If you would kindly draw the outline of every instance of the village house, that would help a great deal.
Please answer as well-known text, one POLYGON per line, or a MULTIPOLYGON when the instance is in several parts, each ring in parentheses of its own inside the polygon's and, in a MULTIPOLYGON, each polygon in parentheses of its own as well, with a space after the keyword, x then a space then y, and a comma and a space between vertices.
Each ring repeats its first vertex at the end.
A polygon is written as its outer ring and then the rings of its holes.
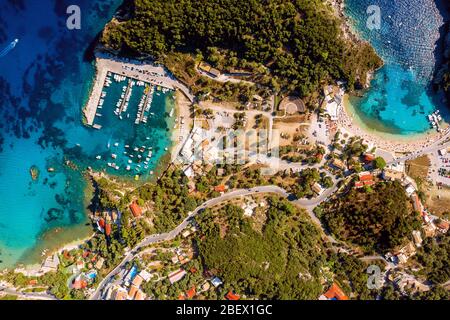
POLYGON ((173 272, 168 275, 169 282, 172 284, 180 280, 186 275, 186 271, 180 268, 180 269, 177 270, 173 272))
POLYGON ((320 196, 324 191, 324 190, 320 184, 316 182, 311 186, 313 187, 311 187, 314 192, 318 195, 320 196))
POLYGON ((366 164, 368 164, 372 163, 375 159, 375 155, 370 153, 366 153, 363 155, 363 159, 366 164))
POLYGON ((436 224, 435 222, 438 231, 444 234, 449 230, 449 223, 447 221, 440 219, 439 220, 436 224))
POLYGON ((424 232, 426 237, 434 237, 436 233, 436 226, 432 223, 430 223, 424 226, 423 227, 424 232))
POLYGON ((355 182, 355 188, 360 188, 364 186, 371 186, 375 184, 374 178, 372 174, 369 172, 362 172, 358 174, 358 181, 355 182))
POLYGON ((336 283, 333 283, 331 287, 322 295, 319 298, 319 300, 349 300, 349 299, 342 290, 336 283))
POLYGON ((222 280, 216 276, 212 278, 211 281, 212 285, 215 287, 217 287, 223 284, 222 280))
POLYGON ((345 164, 339 159, 336 158, 332 160, 331 165, 341 170, 345 170, 346 168, 345 164))
POLYGON ((236 301, 240 299, 240 296, 236 294, 231 291, 229 291, 225 296, 226 299, 232 301, 236 301))
POLYGON ((386 169, 384 169, 382 173, 382 176, 384 180, 391 181, 399 180, 399 181, 403 180, 404 176, 404 173, 396 170, 386 169))
POLYGON ((218 192, 222 194, 226 191, 227 187, 226 186, 222 184, 223 185, 219 185, 214 187, 214 191, 218 192))
POLYGON ((138 204, 137 204, 135 200, 130 206, 130 209, 132 213, 135 218, 139 218, 142 214, 142 211, 138 204))
POLYGON ((412 234, 414 242, 417 247, 420 247, 422 243, 423 240, 422 239, 420 231, 416 230, 415 230, 411 232, 413 233, 412 234))
POLYGON ((143 281, 148 282, 149 280, 152 276, 148 271, 144 270, 143 270, 137 275, 143 279, 143 281))
POLYGON ((214 77, 219 77, 221 73, 220 72, 219 70, 212 67, 207 63, 203 62, 201 62, 198 67, 201 71, 205 72, 214 77))
POLYGON ((411 199, 413 203, 413 207, 416 212, 422 213, 423 209, 422 203, 421 202, 416 192, 411 195, 411 199))
POLYGON ((103 257, 101 257, 96 261, 95 266, 95 268, 99 270, 102 268, 105 260, 103 257))
POLYGON ((55 271, 56 272, 60 263, 60 261, 57 253, 54 254, 46 258, 42 266, 41 267, 41 271, 42 273, 46 273, 51 271, 55 271))

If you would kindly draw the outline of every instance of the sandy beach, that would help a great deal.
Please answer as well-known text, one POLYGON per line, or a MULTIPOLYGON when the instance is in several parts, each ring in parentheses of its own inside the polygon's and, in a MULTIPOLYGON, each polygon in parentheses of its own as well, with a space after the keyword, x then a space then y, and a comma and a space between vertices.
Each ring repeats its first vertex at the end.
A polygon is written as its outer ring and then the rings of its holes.
POLYGON ((440 133, 431 130, 422 134, 410 135, 396 135, 372 130, 366 126, 354 111, 353 107, 350 103, 348 93, 343 100, 343 108, 340 108, 338 119, 338 127, 351 134, 362 138, 366 141, 380 148, 393 153, 410 153, 424 148, 432 144, 443 137, 446 133, 448 129, 448 125, 446 125, 447 129, 440 133))

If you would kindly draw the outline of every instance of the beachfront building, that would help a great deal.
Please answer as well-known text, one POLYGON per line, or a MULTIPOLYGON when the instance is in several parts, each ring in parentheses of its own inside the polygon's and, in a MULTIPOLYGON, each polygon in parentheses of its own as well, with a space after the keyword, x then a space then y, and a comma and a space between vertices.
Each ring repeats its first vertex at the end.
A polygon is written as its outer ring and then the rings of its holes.
POLYGON ((331 86, 326 86, 324 89, 324 95, 325 97, 323 102, 322 107, 327 115, 329 116, 332 121, 337 121, 339 113, 342 108, 343 96, 345 92, 343 88, 338 88, 331 86))
POLYGON ((44 273, 54 271, 56 272, 58 268, 60 261, 57 253, 54 254, 46 258, 41 268, 41 272, 44 273))

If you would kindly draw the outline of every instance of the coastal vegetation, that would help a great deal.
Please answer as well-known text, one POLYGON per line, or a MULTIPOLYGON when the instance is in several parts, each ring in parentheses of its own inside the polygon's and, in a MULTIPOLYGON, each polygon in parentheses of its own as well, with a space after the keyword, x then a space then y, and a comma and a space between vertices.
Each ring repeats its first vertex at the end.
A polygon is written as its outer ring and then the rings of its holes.
POLYGON ((262 230, 257 230, 252 219, 244 216, 242 208, 229 204, 218 210, 206 209, 204 213, 196 218, 200 231, 200 236, 196 239, 200 258, 206 268, 215 273, 231 288, 236 292, 244 293, 248 296, 263 299, 316 299, 322 292, 321 277, 321 270, 326 260, 326 253, 319 232, 313 224, 309 222, 304 212, 292 205, 286 200, 271 196, 268 200, 268 208, 262 230))
MULTIPOLYGON (((108 24, 101 37, 101 43, 107 48, 131 56, 151 56, 163 62, 172 52, 194 55, 223 70, 248 70, 256 76, 257 82, 275 91, 294 92, 303 97, 308 96, 317 91, 323 83, 332 80, 345 80, 351 89, 365 86, 368 73, 381 66, 382 62, 371 47, 365 43, 356 44, 344 39, 340 27, 340 22, 322 0, 300 0, 292 1, 270 0, 262 2, 254 0, 246 1, 235 0, 199 2, 194 0, 175 1, 171 0, 134 0, 123 20, 115 19, 108 24)), ((195 59, 191 57, 190 68, 180 68, 173 73, 177 76, 182 72, 188 72, 192 78, 195 71, 195 59)))
POLYGON ((450 250, 450 237, 447 233, 435 239, 433 238, 426 238, 421 248, 417 251, 416 261, 420 263, 423 267, 419 273, 423 275, 434 284, 442 284, 450 280, 450 268, 449 264, 450 256, 449 258, 450 250))
POLYGON ((413 211, 410 202, 405 193, 404 189, 398 181, 379 183, 370 188, 352 189, 346 194, 324 204, 321 209, 316 211, 332 233, 343 240, 359 246, 366 252, 386 252, 396 247, 401 245, 407 240, 407 236, 414 230, 420 228, 420 221, 413 211))

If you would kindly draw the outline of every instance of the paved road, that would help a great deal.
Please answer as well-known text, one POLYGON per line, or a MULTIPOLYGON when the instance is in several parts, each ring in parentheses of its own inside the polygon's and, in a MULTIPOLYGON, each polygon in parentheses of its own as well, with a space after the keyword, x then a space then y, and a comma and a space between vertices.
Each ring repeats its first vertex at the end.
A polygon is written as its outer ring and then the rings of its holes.
MULTIPOLYGON (((229 192, 218 197, 206 201, 198 207, 174 229, 167 233, 150 235, 145 238, 129 252, 126 255, 119 265, 118 265, 102 280, 93 294, 91 295, 90 300, 97 300, 103 295, 103 291, 108 283, 109 284, 116 274, 120 272, 127 262, 132 261, 139 251, 139 249, 154 243, 173 239, 187 227, 191 219, 208 207, 212 207, 220 203, 237 197, 250 195, 260 193, 274 193, 286 198, 290 199, 291 195, 280 187, 271 185, 272 186, 263 186, 247 189, 241 189, 229 192)), ((320 197, 309 200, 292 200, 292 202, 297 204, 306 208, 312 220, 325 232, 318 218, 313 214, 312 209, 314 206, 322 202, 337 189, 336 183, 333 188, 326 190, 320 197)), ((333 243, 337 241, 328 235, 329 240, 333 243)))
POLYGON ((0 287, 0 293, 5 293, 11 295, 15 295, 24 298, 36 300, 58 300, 57 298, 47 293, 43 292, 42 293, 34 292, 27 293, 18 291, 10 288, 0 287))
POLYGON ((410 155, 399 158, 398 158, 387 163, 388 165, 392 164, 396 164, 410 160, 412 160, 423 155, 425 155, 431 153, 437 152, 438 150, 450 147, 450 142, 442 142, 449 138, 448 135, 445 136, 431 145, 423 149, 410 154, 410 155))

